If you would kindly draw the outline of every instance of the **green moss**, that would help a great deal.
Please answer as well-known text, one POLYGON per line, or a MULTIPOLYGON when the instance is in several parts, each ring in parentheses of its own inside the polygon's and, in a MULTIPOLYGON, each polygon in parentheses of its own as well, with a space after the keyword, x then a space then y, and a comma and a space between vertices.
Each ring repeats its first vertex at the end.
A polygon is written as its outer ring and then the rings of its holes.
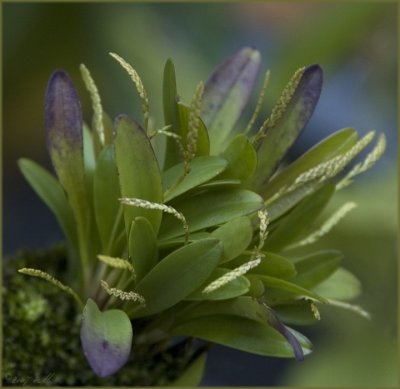
POLYGON ((116 375, 103 379, 96 376, 90 368, 83 354, 80 343, 80 312, 77 311, 75 302, 57 288, 40 279, 19 274, 16 269, 28 266, 45 270, 61 279, 65 269, 65 249, 60 246, 47 251, 37 252, 20 252, 14 258, 6 259, 4 268, 3 307, 3 332, 4 336, 3 367, 3 385, 26 386, 48 386, 61 385, 78 386, 82 385, 105 386, 133 385, 140 386, 164 385, 178 377, 193 356, 194 348, 190 341, 185 341, 178 345, 154 354, 151 350, 145 349, 135 353, 135 345, 128 363, 116 375))

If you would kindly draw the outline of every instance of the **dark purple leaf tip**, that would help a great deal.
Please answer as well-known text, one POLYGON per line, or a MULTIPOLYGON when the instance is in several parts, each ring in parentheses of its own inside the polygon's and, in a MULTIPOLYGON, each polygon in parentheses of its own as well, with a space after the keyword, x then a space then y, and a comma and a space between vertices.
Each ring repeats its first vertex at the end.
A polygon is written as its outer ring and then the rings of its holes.
POLYGON ((47 142, 50 153, 55 149, 67 147, 82 147, 82 115, 80 102, 78 94, 72 81, 64 70, 55 70, 49 80, 45 97, 45 126, 47 138, 47 142))
POLYGON ((299 113, 298 122, 301 123, 302 129, 307 124, 313 113, 320 96, 322 88, 323 82, 323 71, 320 65, 317 64, 309 66, 305 69, 295 93, 295 95, 292 101, 296 102, 300 101, 302 105, 302 108, 299 113))

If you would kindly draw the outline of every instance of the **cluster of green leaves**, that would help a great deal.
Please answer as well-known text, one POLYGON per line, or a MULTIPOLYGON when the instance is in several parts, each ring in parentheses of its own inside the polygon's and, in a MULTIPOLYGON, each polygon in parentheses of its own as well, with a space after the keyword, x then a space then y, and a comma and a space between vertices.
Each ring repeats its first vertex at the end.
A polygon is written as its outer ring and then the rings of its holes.
MULTIPOLYGON (((71 81, 63 71, 56 71, 49 81, 45 106, 46 130, 49 150, 58 179, 32 161, 20 160, 20 167, 25 177, 54 213, 64 231, 69 244, 68 287, 41 271, 24 268, 21 272, 46 279, 72 295, 84 307, 81 334, 83 350, 93 370, 100 376, 110 376, 126 363, 133 343, 136 347, 162 345, 168 348, 174 336, 194 337, 261 355, 301 359, 311 351, 311 343, 305 336, 287 326, 313 323, 319 319, 318 304, 335 304, 365 314, 363 310, 346 302, 359 294, 359 281, 341 265, 342 254, 332 249, 298 256, 295 247, 310 244, 327 232, 352 207, 346 206, 324 223, 319 220, 320 215, 336 191, 349 184, 354 176, 370 168, 384 152, 385 140, 382 135, 369 155, 344 176, 339 174, 374 138, 372 131, 361 139, 353 128, 342 129, 321 142, 288 166, 280 168, 284 156, 306 125, 318 101, 322 86, 322 69, 317 65, 299 69, 289 82, 271 113, 257 131, 253 131, 264 93, 264 88, 246 130, 241 131, 235 127, 243 113, 255 84, 260 64, 260 54, 252 48, 243 48, 220 65, 205 84, 199 84, 190 103, 186 104, 179 99, 174 65, 170 59, 165 65, 163 87, 164 127, 152 128, 147 94, 140 78, 134 69, 116 54, 111 54, 129 74, 142 101, 143 125, 123 114, 112 122, 103 110, 97 88, 85 66, 81 66, 84 81, 92 97, 94 114, 91 128, 82 122, 79 99, 71 81), (155 137, 167 137, 163 162, 153 146, 155 137)), ((204 366, 204 354, 188 370, 188 377, 198 377, 198 370, 204 366)))

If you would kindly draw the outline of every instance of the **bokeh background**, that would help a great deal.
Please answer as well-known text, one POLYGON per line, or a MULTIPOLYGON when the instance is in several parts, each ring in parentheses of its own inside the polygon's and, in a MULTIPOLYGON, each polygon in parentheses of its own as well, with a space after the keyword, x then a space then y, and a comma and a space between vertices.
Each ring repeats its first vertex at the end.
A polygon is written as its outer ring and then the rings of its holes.
POLYGON ((358 179, 356 184, 338 193, 332 208, 351 199, 360 205, 328 236, 322 239, 319 246, 341 248, 345 254, 344 266, 356 273, 363 283, 365 293, 356 301, 372 313, 370 321, 336 308, 322 310, 323 319, 316 327, 304 330, 314 342, 315 352, 302 363, 254 356, 217 346, 210 352, 203 386, 258 386, 277 385, 311 387, 398 387, 397 306, 397 173, 397 25, 398 5, 394 2, 328 2, 311 3, 293 2, 193 3, 65 3, 3 3, 3 195, 4 254, 9 255, 22 248, 44 248, 61 239, 62 235, 51 214, 29 188, 18 171, 16 161, 21 157, 31 158, 50 168, 43 132, 43 97, 49 75, 56 68, 64 68, 75 81, 80 94, 86 121, 91 119, 90 101, 81 80, 78 67, 83 61, 90 69, 102 96, 103 105, 112 117, 120 113, 138 116, 140 105, 134 89, 127 76, 108 54, 110 50, 121 55, 139 72, 147 89, 156 123, 162 126, 161 105, 161 82, 165 59, 172 56, 176 66, 179 90, 183 100, 189 100, 198 81, 206 79, 214 67, 228 55, 245 45, 257 47, 263 55, 262 70, 271 69, 272 75, 261 117, 265 117, 292 73, 301 66, 319 62, 325 70, 325 83, 319 104, 306 130, 293 147, 288 158, 292 159, 330 133, 344 127, 353 126, 362 134, 373 128, 384 132, 388 139, 388 149, 384 157, 371 172, 358 179))

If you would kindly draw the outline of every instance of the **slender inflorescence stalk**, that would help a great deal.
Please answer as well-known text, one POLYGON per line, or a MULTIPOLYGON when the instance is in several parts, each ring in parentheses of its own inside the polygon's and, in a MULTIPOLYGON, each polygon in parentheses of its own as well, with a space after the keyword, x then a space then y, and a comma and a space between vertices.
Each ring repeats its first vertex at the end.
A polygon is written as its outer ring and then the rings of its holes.
POLYGON ((81 64, 80 67, 82 78, 89 93, 92 101, 92 106, 94 114, 94 127, 98 135, 101 145, 105 145, 105 132, 103 122, 103 110, 99 93, 96 85, 87 67, 83 64, 81 64))
POLYGON ((270 70, 267 70, 261 90, 256 104, 256 107, 250 120, 244 131, 244 134, 248 134, 251 130, 258 116, 261 109, 262 104, 264 100, 264 96, 269 83, 270 77, 270 70))
POLYGON ((356 164, 348 174, 336 185, 336 189, 341 189, 351 184, 354 177, 370 169, 381 157, 385 151, 386 147, 386 138, 384 134, 381 134, 376 145, 373 150, 369 153, 363 162, 356 164))
POLYGON ((143 305, 145 305, 145 301, 144 297, 132 291, 128 292, 126 292, 120 289, 116 288, 110 287, 106 281, 102 280, 100 282, 104 290, 111 296, 117 297, 121 300, 125 300, 138 302, 143 305))
POLYGON ((202 99, 203 94, 204 90, 204 85, 201 81, 197 87, 191 103, 190 108, 188 122, 188 128, 186 150, 186 159, 189 161, 195 157, 197 149, 198 131, 200 123, 200 118, 202 99))
POLYGON ((135 276, 135 272, 133 267, 129 261, 120 258, 112 257, 104 255, 98 255, 98 259, 102 262, 110 266, 118 269, 127 270, 135 276))
POLYGON ((133 198, 120 198, 121 203, 128 205, 146 209, 159 210, 172 215, 182 222, 183 227, 185 235, 185 242, 188 242, 189 236, 189 230, 187 222, 183 214, 179 212, 175 209, 173 207, 162 204, 156 203, 141 199, 133 198))
POLYGON ((334 213, 330 218, 326 220, 320 228, 313 232, 305 238, 291 246, 290 248, 302 246, 314 243, 320 238, 330 232, 333 227, 341 220, 352 210, 357 207, 356 203, 352 202, 347 202, 334 213))
POLYGON ((259 210, 258 215, 260 224, 259 225, 259 244, 254 249, 252 253, 250 261, 247 262, 223 275, 208 285, 202 292, 205 293, 209 293, 223 286, 241 276, 245 274, 250 270, 254 268, 260 264, 265 255, 260 251, 264 245, 266 239, 268 235, 267 229, 269 224, 268 213, 266 210, 259 210))
POLYGON ((261 251, 263 247, 266 239, 268 235, 268 230, 269 221, 268 214, 267 210, 260 210, 259 212, 258 210, 258 215, 260 223, 259 226, 259 243, 257 249, 261 251))
POLYGON ((321 181, 324 181, 336 175, 355 157, 371 142, 376 132, 372 131, 368 133, 353 146, 350 150, 345 153, 325 162, 320 164, 313 168, 303 173, 296 178, 294 185, 296 187, 305 183, 318 179, 321 181))
POLYGON ((142 101, 142 110, 144 117, 144 128, 148 131, 149 111, 149 102, 146 91, 144 87, 143 83, 140 77, 134 68, 121 57, 114 53, 109 53, 126 71, 128 73, 132 80, 142 101))
POLYGON ((270 115, 263 123, 254 138, 253 143, 255 144, 264 137, 268 129, 274 127, 283 115, 294 94, 303 74, 305 70, 305 66, 296 71, 283 91, 278 101, 274 107, 270 115))
POLYGON ((47 281, 60 289, 65 292, 71 295, 76 301, 80 307, 81 308, 83 308, 83 304, 81 299, 79 297, 75 291, 74 291, 69 287, 63 284, 59 281, 49 274, 40 270, 36 269, 28 268, 23 268, 18 270, 18 272, 23 274, 28 275, 35 277, 41 278, 47 281))
POLYGON ((260 264, 264 254, 257 254, 254 259, 251 260, 232 270, 226 273, 209 284, 201 293, 210 293, 220 288, 230 282, 245 274, 250 270, 254 268, 260 264))

